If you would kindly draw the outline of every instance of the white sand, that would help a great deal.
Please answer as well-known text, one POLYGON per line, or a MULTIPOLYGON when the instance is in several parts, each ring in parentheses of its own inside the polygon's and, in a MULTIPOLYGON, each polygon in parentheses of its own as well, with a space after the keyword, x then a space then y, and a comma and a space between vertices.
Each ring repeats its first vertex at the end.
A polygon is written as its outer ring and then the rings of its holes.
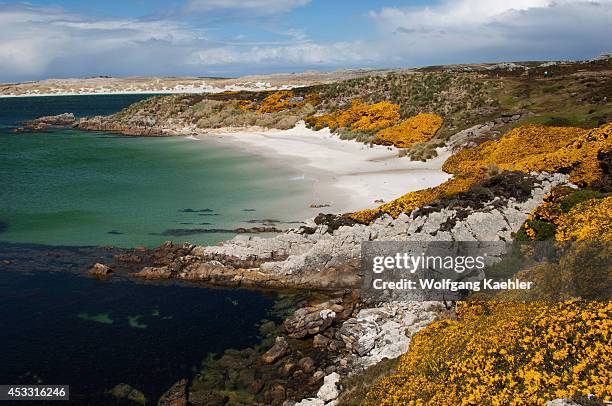
POLYGON ((0 98, 14 98, 25 97, 48 96, 74 96, 78 95, 82 96, 105 95, 154 95, 161 94, 165 95, 178 94, 191 94, 220 93, 228 91, 260 91, 287 90, 303 86, 296 84, 289 84, 278 86, 273 86, 269 83, 263 82, 257 82, 255 83, 245 83, 241 85, 236 84, 226 85, 222 87, 203 84, 198 86, 194 85, 178 85, 173 87, 153 88, 129 88, 120 90, 105 88, 96 88, 88 87, 70 90, 58 88, 54 89, 50 92, 40 92, 37 90, 28 90, 23 93, 15 94, 0 94, 0 98))
POLYGON ((450 154, 442 149, 438 150, 439 156, 426 162, 414 162, 406 158, 398 158, 398 149, 381 146, 370 147, 358 142, 341 140, 326 129, 319 131, 308 130, 301 122, 294 129, 283 131, 277 130, 261 132, 237 132, 218 134, 220 142, 237 147, 285 162, 301 174, 293 180, 313 181, 315 187, 310 197, 312 201, 305 203, 329 204, 330 208, 320 209, 312 209, 312 215, 321 211, 330 212, 346 212, 375 207, 381 204, 374 201, 381 199, 387 202, 408 192, 438 185, 452 176, 441 171, 442 164, 450 154))

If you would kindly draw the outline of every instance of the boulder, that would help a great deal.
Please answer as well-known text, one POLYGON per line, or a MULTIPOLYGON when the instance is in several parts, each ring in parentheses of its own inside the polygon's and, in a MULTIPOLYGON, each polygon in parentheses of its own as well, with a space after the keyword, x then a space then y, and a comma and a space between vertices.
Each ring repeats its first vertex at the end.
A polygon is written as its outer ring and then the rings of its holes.
POLYGON ((317 397, 325 402, 328 402, 337 399, 339 395, 339 390, 337 386, 340 380, 340 375, 335 372, 324 377, 324 382, 323 384, 317 393, 317 397))
POLYGON ((331 300, 320 304, 301 308, 295 311, 293 315, 285 319, 283 324, 290 338, 303 338, 307 336, 312 336, 324 331, 332 325, 336 318, 338 312, 342 312, 345 308, 338 304, 339 300, 331 300))
POLYGON ((145 405, 146 401, 145 395, 140 391, 125 383, 120 383, 114 387, 110 390, 105 393, 117 399, 127 400, 138 404, 145 405))
POLYGON ((314 336, 313 341, 313 347, 318 348, 322 348, 327 347, 327 346, 331 341, 331 339, 320 334, 318 334, 314 336))
POLYGON ((171 269, 167 266, 163 266, 161 267, 144 267, 141 271, 130 274, 136 277, 147 279, 167 279, 171 278, 172 274, 171 269))
POLYGON ((321 380, 325 377, 325 373, 323 371, 319 370, 317 370, 313 375, 311 379, 311 383, 315 383, 320 381, 321 380))
POLYGON ((545 406, 580 406, 580 405, 572 400, 568 399, 556 399, 554 400, 548 401, 545 406))
POLYGON ((313 372, 315 368, 315 363, 313 359, 309 357, 303 357, 305 358, 301 358, 298 362, 299 367, 304 373, 309 374, 313 372))
POLYGON ((290 349, 289 345, 287 341, 284 337, 281 336, 276 338, 275 344, 266 352, 262 356, 262 361, 267 364, 272 364, 276 362, 285 356, 290 353, 290 349))
POLYGON ((89 269, 89 274, 98 277, 106 277, 110 275, 113 271, 112 270, 109 266, 99 263, 97 263, 93 265, 93 267, 89 269))
POLYGON ((159 406, 187 406, 187 393, 186 389, 187 385, 187 379, 182 379, 176 383, 162 395, 157 404, 159 406))
POLYGON ((325 406, 325 402, 322 400, 318 398, 307 398, 295 404, 295 406, 325 406))

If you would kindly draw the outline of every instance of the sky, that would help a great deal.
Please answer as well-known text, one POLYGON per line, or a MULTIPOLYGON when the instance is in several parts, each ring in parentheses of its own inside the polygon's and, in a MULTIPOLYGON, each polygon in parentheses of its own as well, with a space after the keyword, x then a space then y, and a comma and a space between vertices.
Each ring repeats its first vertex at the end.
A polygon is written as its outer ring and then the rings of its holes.
POLYGON ((412 67, 442 64, 532 60, 588 59, 612 50, 612 0, 573 1, 569 0, 378 0, 108 0, 33 0, 26 2, 0 1, 0 83, 51 78, 102 76, 213 76, 230 77, 242 75, 313 70, 325 71, 349 68, 381 68, 412 67))

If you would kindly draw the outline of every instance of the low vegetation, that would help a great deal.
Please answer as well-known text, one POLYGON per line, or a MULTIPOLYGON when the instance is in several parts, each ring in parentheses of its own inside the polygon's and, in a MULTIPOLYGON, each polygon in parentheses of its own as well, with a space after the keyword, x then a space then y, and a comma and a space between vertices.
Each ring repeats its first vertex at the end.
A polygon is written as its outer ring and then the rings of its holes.
POLYGON ((267 95, 257 94, 250 92, 226 92, 214 95, 184 95, 156 96, 139 102, 132 105, 111 117, 117 122, 126 124, 135 123, 170 128, 177 125, 192 126, 202 129, 235 128, 256 126, 265 128, 288 129, 294 127, 296 123, 314 113, 316 105, 319 101, 316 94, 308 94, 304 96, 296 96, 290 91, 279 91, 267 95))
POLYGON ((570 174, 570 180, 580 186, 586 186, 602 181, 604 174, 599 158, 612 151, 612 122, 591 130, 586 130, 574 127, 553 127, 530 125, 517 128, 504 135, 500 140, 486 142, 474 148, 463 150, 449 158, 442 168, 447 172, 459 175, 471 173, 476 169, 488 165, 496 165, 502 169, 511 169, 525 172, 534 171, 561 172, 570 174))
POLYGON ((458 306, 458 319, 436 321, 413 337, 409 350, 401 359, 397 373, 378 382, 368 393, 365 405, 499 405, 544 405, 551 399, 593 395, 597 398, 609 401, 612 397, 611 345, 612 322, 609 317, 612 307, 612 302, 591 302, 571 300, 563 302, 461 302, 458 306))
POLYGON ((406 148, 418 143, 428 141, 435 135, 442 125, 443 121, 442 117, 434 114, 419 114, 405 120, 400 123, 377 132, 374 143, 384 145, 392 145, 399 148, 406 148))
POLYGON ((527 241, 544 241, 552 239, 563 240, 582 240, 595 239, 612 240, 612 199, 612 193, 604 193, 592 190, 578 190, 567 187, 559 187, 554 189, 544 198, 544 202, 533 211, 516 235, 516 240, 527 241))
POLYGON ((306 124, 311 128, 318 130, 328 126, 332 131, 341 130, 347 130, 353 132, 372 132, 395 124, 400 118, 398 105, 384 101, 372 104, 367 104, 358 99, 354 99, 348 108, 339 109, 327 114, 311 116, 306 119, 306 124))
POLYGON ((229 127, 249 127, 254 126, 267 128, 286 129, 294 127, 297 122, 313 112, 314 107, 310 104, 296 105, 282 109, 266 108, 273 111, 263 113, 258 110, 251 110, 242 108, 239 101, 226 101, 204 100, 192 106, 191 119, 197 127, 203 129, 213 129, 229 127))
POLYGON ((606 172, 604 158, 608 157, 612 149, 610 137, 612 130, 612 122, 599 127, 589 130, 571 127, 522 126, 509 132, 497 141, 489 141, 473 148, 465 149, 450 157, 443 165, 443 170, 454 175, 453 178, 435 187, 408 193, 375 209, 368 209, 354 213, 350 216, 356 221, 367 224, 383 213, 389 214, 395 218, 402 213, 407 213, 440 198, 466 191, 484 179, 492 168, 525 172, 556 172, 569 173, 571 181, 581 186, 593 186, 604 189, 609 181, 606 172))

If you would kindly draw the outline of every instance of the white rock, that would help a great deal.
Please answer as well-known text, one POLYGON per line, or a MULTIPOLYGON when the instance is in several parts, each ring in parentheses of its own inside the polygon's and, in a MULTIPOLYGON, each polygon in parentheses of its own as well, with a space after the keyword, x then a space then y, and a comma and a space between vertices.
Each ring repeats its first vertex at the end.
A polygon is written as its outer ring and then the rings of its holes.
POLYGON ((336 317, 336 313, 333 311, 329 309, 323 309, 325 310, 321 310, 319 314, 321 318, 325 320, 325 319, 330 318, 334 318, 336 317))
POLYGON ((304 399, 301 401, 295 404, 295 406, 325 406, 325 402, 323 400, 316 398, 307 398, 309 399, 304 399))
POLYGON ((335 399, 339 396, 339 390, 337 384, 340 380, 340 375, 335 372, 324 377, 324 382, 323 384, 317 393, 317 397, 325 402, 331 401, 335 399))
POLYGON ((579 404, 569 399, 556 399, 547 402, 546 406, 580 406, 579 404))

